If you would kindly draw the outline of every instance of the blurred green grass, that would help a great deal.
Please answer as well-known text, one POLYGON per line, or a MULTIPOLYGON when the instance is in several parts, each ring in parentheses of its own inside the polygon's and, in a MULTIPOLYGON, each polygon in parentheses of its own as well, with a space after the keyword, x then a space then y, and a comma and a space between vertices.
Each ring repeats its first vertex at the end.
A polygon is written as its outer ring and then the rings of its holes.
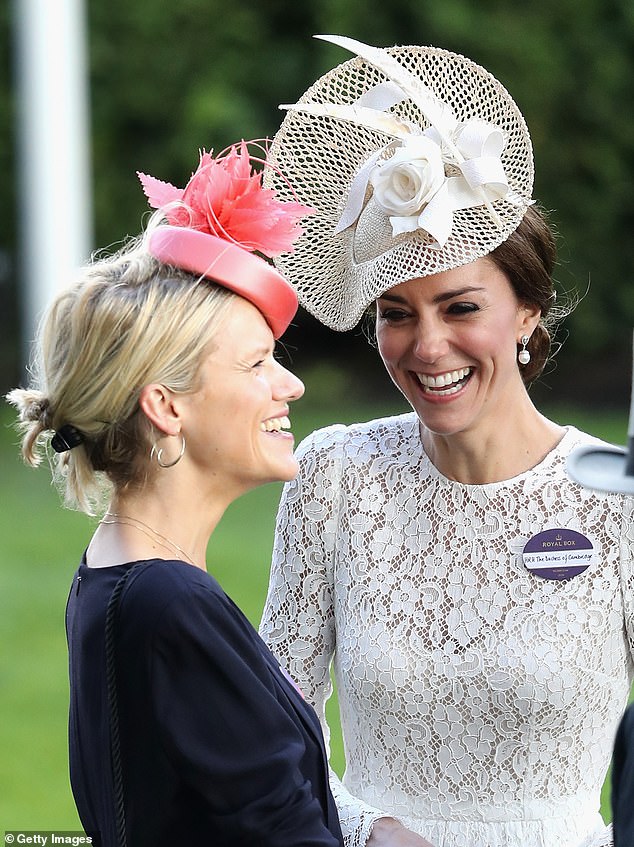
MULTIPOLYGON (((66 740, 68 690, 64 611, 69 583, 82 551, 91 534, 92 522, 84 516, 61 508, 59 496, 51 484, 48 467, 34 471, 23 466, 18 453, 12 410, 2 403, 0 407, 0 530, 3 544, 0 559, 0 819, 3 829, 49 829, 72 830, 80 828, 69 787, 66 740)), ((252 492, 231 506, 210 542, 207 566, 257 627, 266 593, 276 507, 282 486, 269 485, 252 492)), ((334 370, 322 369, 303 376, 308 387, 308 397, 294 405, 293 429, 298 441, 315 428, 335 422, 347 423, 406 410, 398 396, 373 403, 353 399, 334 370)), ((566 408, 546 412, 560 423, 570 423, 616 443, 625 443, 627 414, 566 408)), ((336 698, 332 698, 328 710, 333 728, 332 763, 340 774, 343 769, 343 756, 338 724, 336 698)), ((610 814, 605 786, 602 810, 607 820, 610 814)))

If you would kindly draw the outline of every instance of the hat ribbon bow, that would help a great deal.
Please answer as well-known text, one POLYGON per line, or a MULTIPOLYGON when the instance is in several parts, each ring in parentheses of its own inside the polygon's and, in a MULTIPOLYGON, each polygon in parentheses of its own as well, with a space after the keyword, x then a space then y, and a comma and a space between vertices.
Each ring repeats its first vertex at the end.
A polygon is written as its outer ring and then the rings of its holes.
POLYGON ((375 151, 362 165, 352 180, 345 207, 335 230, 336 235, 356 222, 364 207, 369 182, 373 187, 374 200, 388 215, 394 235, 423 229, 432 237, 435 247, 442 248, 451 234, 454 211, 484 205, 496 223, 500 224, 499 217, 491 204, 502 197, 513 204, 521 200, 510 190, 501 160, 505 140, 501 128, 477 118, 458 122, 452 109, 386 51, 366 45, 349 38, 336 36, 316 36, 351 50, 381 70, 390 81, 376 85, 351 104, 315 103, 285 104, 281 108, 348 121, 389 136, 390 141, 375 151), (413 100, 431 124, 426 130, 388 111, 406 98, 413 100))

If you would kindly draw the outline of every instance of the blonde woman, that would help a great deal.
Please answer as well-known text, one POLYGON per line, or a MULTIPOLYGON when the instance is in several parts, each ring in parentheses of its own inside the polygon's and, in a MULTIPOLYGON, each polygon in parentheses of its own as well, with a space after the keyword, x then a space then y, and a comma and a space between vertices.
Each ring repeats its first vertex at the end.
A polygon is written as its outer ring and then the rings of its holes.
POLYGON ((67 608, 70 678, 70 762, 73 793, 84 828, 103 847, 215 844, 337 847, 342 837, 330 792, 322 736, 314 712, 206 567, 206 546, 228 503, 258 484, 292 478, 296 472, 288 405, 303 394, 303 384, 276 360, 273 347, 296 311, 296 295, 263 257, 290 248, 299 233, 298 218, 310 210, 295 203, 281 203, 263 189, 243 143, 214 158, 206 152, 184 191, 140 174, 151 204, 161 210, 143 238, 119 254, 86 267, 75 284, 55 299, 42 323, 34 387, 12 391, 7 398, 21 411, 26 461, 38 464, 42 443, 51 442, 67 503, 101 516, 72 582, 67 608))

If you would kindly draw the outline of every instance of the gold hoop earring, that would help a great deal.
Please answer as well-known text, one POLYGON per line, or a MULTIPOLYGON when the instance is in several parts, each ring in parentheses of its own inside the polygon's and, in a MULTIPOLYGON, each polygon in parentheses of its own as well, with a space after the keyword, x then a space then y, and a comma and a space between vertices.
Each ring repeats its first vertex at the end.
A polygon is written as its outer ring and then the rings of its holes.
POLYGON ((156 460, 159 467, 164 469, 172 467, 176 465, 184 455, 186 445, 184 437, 181 432, 181 447, 179 455, 171 462, 163 462, 162 458, 163 454, 163 448, 157 448, 156 443, 153 444, 150 455, 150 460, 156 455, 156 460))

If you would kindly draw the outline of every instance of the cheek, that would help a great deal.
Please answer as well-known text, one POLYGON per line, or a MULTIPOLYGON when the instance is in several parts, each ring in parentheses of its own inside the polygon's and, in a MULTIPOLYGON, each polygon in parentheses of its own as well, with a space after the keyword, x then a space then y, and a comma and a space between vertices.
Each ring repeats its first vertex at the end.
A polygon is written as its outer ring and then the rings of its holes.
POLYGON ((479 349, 483 367, 497 372, 501 371, 505 373, 514 371, 517 366, 517 342, 514 335, 512 326, 505 327, 501 326, 497 332, 490 332, 485 339, 482 339, 479 349))
POLYGON ((396 367, 400 358, 403 354, 404 346, 397 334, 387 328, 381 329, 377 328, 376 335, 378 351, 381 358, 387 368, 396 367))

